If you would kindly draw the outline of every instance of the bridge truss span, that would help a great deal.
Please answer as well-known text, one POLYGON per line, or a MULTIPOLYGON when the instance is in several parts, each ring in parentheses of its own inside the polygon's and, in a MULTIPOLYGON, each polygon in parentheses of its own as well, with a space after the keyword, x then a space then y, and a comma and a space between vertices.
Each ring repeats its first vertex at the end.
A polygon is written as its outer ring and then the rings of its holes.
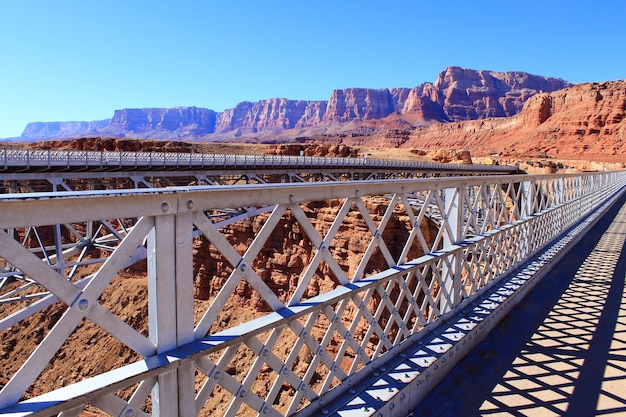
POLYGON ((539 251, 626 186, 626 172, 536 176, 520 175, 284 184, 256 184, 14 194, 0 194, 0 342, 6 350, 0 384, 0 415, 80 415, 84 410, 113 416, 306 415, 333 413, 327 406, 341 396, 349 395, 360 380, 430 332, 539 251), (107 351, 106 359, 92 358, 107 351), (28 331, 33 337, 18 337, 28 331))
POLYGON ((314 182, 327 182, 359 180, 404 179, 458 175, 485 175, 518 173, 517 167, 474 164, 456 164, 420 161, 306 156, 244 155, 187 153, 34 150, 0 149, 0 193, 41 192, 59 192, 85 190, 110 190, 138 188, 156 188, 195 185, 227 185, 314 182))

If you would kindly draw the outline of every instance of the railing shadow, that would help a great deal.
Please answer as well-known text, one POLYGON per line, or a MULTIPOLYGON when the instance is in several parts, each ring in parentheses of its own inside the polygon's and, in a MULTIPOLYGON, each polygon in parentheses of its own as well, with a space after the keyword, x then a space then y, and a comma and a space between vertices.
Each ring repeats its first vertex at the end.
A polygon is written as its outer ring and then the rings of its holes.
POLYGON ((626 413, 626 295, 625 286, 626 264, 626 197, 622 196, 609 211, 569 253, 479 346, 453 370, 411 415, 418 416, 468 416, 472 415, 551 416, 588 416, 626 413))

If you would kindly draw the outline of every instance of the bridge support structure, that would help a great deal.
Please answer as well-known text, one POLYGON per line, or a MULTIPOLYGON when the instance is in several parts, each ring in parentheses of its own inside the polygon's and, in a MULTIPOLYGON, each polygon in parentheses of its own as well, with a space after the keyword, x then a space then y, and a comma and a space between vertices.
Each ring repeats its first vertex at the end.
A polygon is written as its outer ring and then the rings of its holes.
MULTIPOLYGON (((207 187, 186 187, 143 190, 52 194, 2 194, 0 216, 0 327, 3 342, 27 320, 48 313, 50 326, 41 339, 35 340, 27 358, 9 353, 0 393, 0 415, 47 415, 78 416, 84 409, 97 409, 112 416, 279 415, 341 414, 340 398, 356 397, 362 381, 405 353, 472 305, 484 310, 499 285, 582 219, 626 187, 626 172, 540 176, 508 176, 207 187), (87 325, 99 327, 104 342, 121 347, 127 362, 107 364, 104 371, 86 375, 64 352, 74 335, 87 325), (107 296, 128 279, 130 266, 140 277, 144 264, 147 298, 136 297, 137 309, 147 308, 148 328, 120 314, 119 306, 107 296), (216 211, 245 207, 271 207, 251 228, 253 235, 240 241, 212 216, 216 211), (200 239, 220 256, 219 267, 209 272, 219 285, 208 301, 193 299, 200 239), (29 228, 60 225, 62 267, 45 250, 31 250, 27 237, 29 228), (277 249, 270 239, 287 234, 299 249, 301 264, 293 262, 287 282, 267 264, 293 247, 277 249), (92 252, 93 263, 76 262, 82 248, 93 248, 92 241, 114 234, 117 239, 99 240, 111 250, 107 257, 92 252), (47 375, 57 363, 74 370, 66 374, 62 385, 45 393, 47 375), (94 228, 102 231, 89 242, 80 241, 81 232, 94 228), (346 256, 354 256, 353 263, 345 263, 346 256), (361 248, 359 255, 346 249, 361 248)), ((420 359, 435 363, 432 353, 420 359)), ((437 346, 453 346, 442 339, 437 346)), ((405 375, 390 375, 398 382, 405 375)))

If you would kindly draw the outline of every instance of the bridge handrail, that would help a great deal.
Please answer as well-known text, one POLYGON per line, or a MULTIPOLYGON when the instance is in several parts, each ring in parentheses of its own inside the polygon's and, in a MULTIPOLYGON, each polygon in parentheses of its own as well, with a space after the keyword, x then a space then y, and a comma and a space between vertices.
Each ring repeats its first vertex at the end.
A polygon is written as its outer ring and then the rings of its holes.
MULTIPOLYGON (((626 187, 626 172, 558 175, 471 177, 415 180, 334 183, 253 185, 214 187, 175 187, 163 189, 14 194, 0 196, 0 258, 23 268, 37 282, 67 304, 67 316, 88 318, 144 357, 144 359, 50 393, 20 403, 20 398, 46 364, 47 349, 64 341, 65 333, 53 329, 26 367, 15 373, 0 393, 0 416, 20 409, 27 415, 45 410, 50 414, 89 403, 111 414, 140 413, 139 403, 118 397, 117 390, 143 381, 154 388, 151 399, 162 415, 195 414, 218 385, 232 401, 229 416, 242 407, 271 415, 292 414, 308 404, 319 406, 324 399, 349 388, 361 372, 373 369, 405 343, 415 342, 429 328, 470 301, 597 206, 626 187), (77 288, 36 257, 11 238, 6 231, 24 227, 132 217, 141 218, 85 289, 77 288), (115 315, 99 303, 96 288, 105 289, 112 268, 117 272, 145 239, 149 255, 150 331, 147 337, 127 327, 116 327, 108 314, 115 315), (255 257, 273 232, 284 229, 281 220, 288 211, 311 243, 311 253, 290 299, 279 299, 273 288, 262 281, 255 257), (193 322, 192 226, 218 249, 232 267, 232 273, 198 323, 193 322), (251 206, 275 206, 245 253, 239 252, 205 215, 215 209, 251 206), (213 333, 209 329, 225 307, 225 299, 243 284, 251 286, 272 311, 255 320, 213 333), (338 232, 351 209, 364 220, 365 255, 349 278, 337 263, 338 232), (327 233, 318 233, 301 204, 328 200, 342 202, 327 233), (399 257, 391 256, 390 243, 384 237, 390 218, 402 208, 412 227, 399 257), (311 297, 304 296, 322 259, 338 285, 311 297), (438 210, 442 223, 432 245, 424 239, 419 222, 438 210), (255 364, 240 370, 241 377, 226 371, 239 350, 256 358, 255 364), (268 367, 275 387, 263 395, 253 383, 262 366, 268 367), (293 337, 292 354, 280 355, 275 345, 283 333, 293 337), (368 273, 368 261, 379 250, 389 267, 368 273), (195 372, 206 376, 205 388, 178 396, 178 389, 194 390, 195 372), (294 360, 306 350, 316 354, 301 372, 294 360), (282 386, 291 387, 290 402, 283 408, 277 405, 282 386), (379 211, 383 197, 388 206, 378 216, 365 205, 371 200, 379 211), (409 256, 413 244, 426 250, 418 257, 409 256), (311 334, 318 326, 324 330, 321 334, 311 334), (221 359, 211 359, 215 353, 222 353, 221 359), (330 346, 334 336, 337 348, 330 346)), ((139 387, 137 393, 145 392, 142 401, 152 390, 139 387)), ((394 231, 393 240, 401 239, 394 231)))

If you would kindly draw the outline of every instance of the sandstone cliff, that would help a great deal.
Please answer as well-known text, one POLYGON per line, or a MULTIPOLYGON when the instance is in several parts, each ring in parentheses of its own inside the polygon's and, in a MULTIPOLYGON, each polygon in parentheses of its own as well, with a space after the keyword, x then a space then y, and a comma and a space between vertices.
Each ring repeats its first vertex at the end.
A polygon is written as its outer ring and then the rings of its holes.
POLYGON ((452 121, 482 119, 492 117, 507 117, 518 113, 522 108, 525 101, 534 94, 545 92, 551 92, 572 86, 572 84, 559 79, 535 76, 522 72, 501 72, 479 71, 464 69, 457 67, 450 67, 440 74, 433 87, 438 93, 437 102, 442 105, 448 119, 452 121))
POLYGON ((30 124, 22 135, 22 140, 83 137, 97 135, 178 140, 191 138, 203 140, 226 140, 244 137, 250 141, 275 140, 278 135, 283 142, 299 136, 315 133, 351 133, 355 130, 369 132, 381 128, 412 128, 425 126, 433 122, 442 122, 512 116, 519 112, 528 98, 541 91, 553 91, 572 85, 560 79, 536 76, 520 72, 502 72, 480 71, 450 67, 438 75, 435 83, 424 83, 414 88, 369 89, 365 88, 334 89, 328 101, 310 101, 273 98, 252 103, 244 101, 233 108, 219 113, 205 108, 192 107, 128 109, 116 110, 110 123, 90 122, 64 129, 59 128, 61 122, 30 124))
POLYGON ((240 103, 234 108, 218 114, 216 127, 213 133, 233 132, 233 135, 238 136, 243 133, 255 133, 259 132, 272 133, 279 133, 285 130, 298 127, 311 126, 320 122, 326 110, 326 102, 320 101, 311 101, 291 100, 280 98, 275 98, 254 103, 246 102, 240 103))
POLYGON ((386 89, 373 90, 375 89, 352 88, 333 91, 329 100, 327 110, 323 120, 325 122, 341 122, 358 121, 370 119, 381 119, 397 111, 401 111, 408 96, 410 90, 408 88, 386 89))
POLYGON ((165 137, 161 133, 167 132, 177 137, 185 137, 213 133, 215 129, 216 119, 216 113, 212 110, 194 107, 177 107, 173 108, 128 109, 116 110, 110 124, 100 131, 101 133, 122 136, 165 137))
MULTIPOLYGON (((451 148, 471 149, 473 154, 498 154, 505 162, 515 156, 548 157, 563 159, 589 159, 626 163, 626 80, 600 83, 587 83, 554 92, 535 95, 527 100, 521 113, 509 118, 491 119, 434 125, 424 129, 415 129, 400 146, 424 149, 451 148)), ((382 146, 385 142, 383 137, 371 138, 373 143, 382 146)))
POLYGON ((46 139, 58 136, 64 136, 81 135, 95 133, 102 129, 107 127, 110 123, 112 119, 105 119, 105 120, 86 122, 33 122, 28 124, 22 134, 22 137, 33 139, 46 139))

